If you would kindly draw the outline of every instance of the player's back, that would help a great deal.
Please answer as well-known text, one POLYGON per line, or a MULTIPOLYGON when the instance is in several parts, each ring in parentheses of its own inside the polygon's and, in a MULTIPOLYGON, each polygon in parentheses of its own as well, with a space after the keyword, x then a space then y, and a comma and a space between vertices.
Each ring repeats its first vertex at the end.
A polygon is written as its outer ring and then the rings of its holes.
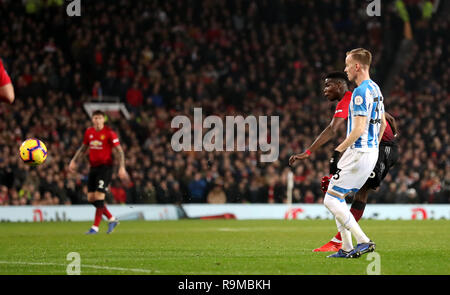
POLYGON ((383 96, 379 87, 374 81, 369 79, 362 82, 353 92, 349 107, 349 115, 347 125, 347 137, 354 127, 354 116, 363 116, 367 118, 365 128, 363 134, 355 142, 352 146, 352 148, 356 148, 362 151, 370 151, 374 149, 378 149, 378 140, 381 124, 381 118, 384 111, 383 96))

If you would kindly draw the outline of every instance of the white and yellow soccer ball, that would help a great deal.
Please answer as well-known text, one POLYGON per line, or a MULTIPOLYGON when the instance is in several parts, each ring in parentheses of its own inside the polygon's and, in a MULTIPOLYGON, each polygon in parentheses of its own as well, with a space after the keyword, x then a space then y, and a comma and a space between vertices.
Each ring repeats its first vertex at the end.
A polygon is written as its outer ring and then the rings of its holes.
POLYGON ((48 154, 47 149, 44 143, 38 139, 31 138, 24 141, 21 145, 19 151, 20 157, 25 164, 32 166, 36 166, 40 165, 45 162, 48 154))

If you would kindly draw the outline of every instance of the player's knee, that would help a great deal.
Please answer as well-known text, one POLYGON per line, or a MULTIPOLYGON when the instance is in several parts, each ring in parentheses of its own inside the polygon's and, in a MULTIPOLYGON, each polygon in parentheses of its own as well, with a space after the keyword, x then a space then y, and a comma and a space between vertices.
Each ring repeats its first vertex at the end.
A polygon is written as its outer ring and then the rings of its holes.
POLYGON ((345 198, 340 198, 331 196, 327 193, 324 199, 324 204, 329 211, 337 218, 342 220, 345 216, 344 215, 343 208, 345 208, 345 202, 345 198))

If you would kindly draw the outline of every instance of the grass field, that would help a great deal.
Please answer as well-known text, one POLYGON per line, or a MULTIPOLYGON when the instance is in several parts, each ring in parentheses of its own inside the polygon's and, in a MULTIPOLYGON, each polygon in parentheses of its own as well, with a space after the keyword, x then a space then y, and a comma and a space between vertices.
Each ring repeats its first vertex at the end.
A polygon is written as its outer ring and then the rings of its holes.
MULTIPOLYGON (((99 234, 91 236, 83 235, 91 224, 86 222, 36 223, 0 223, 0 274, 66 274, 66 267, 71 262, 66 259, 68 252, 79 252, 81 259, 81 274, 153 274, 160 275, 231 274, 313 274, 346 274, 365 275, 369 262, 366 254, 358 259, 330 259, 325 257, 331 253, 313 253, 311 250, 329 240, 335 232, 335 224, 332 220, 281 221, 268 220, 252 221, 220 220, 148 221, 123 221, 110 236, 106 234, 106 222, 102 222, 99 234)), ((363 220, 361 224, 368 236, 377 243, 377 252, 380 256, 381 274, 388 275, 411 274, 450 274, 450 221, 438 220, 414 221, 385 221, 363 220)))

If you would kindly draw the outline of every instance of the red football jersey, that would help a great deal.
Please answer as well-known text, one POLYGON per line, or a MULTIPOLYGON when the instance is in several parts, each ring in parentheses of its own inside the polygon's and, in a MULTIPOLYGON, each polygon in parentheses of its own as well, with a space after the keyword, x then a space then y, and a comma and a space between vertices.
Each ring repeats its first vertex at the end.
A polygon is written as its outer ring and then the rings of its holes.
POLYGON ((11 83, 11 80, 9 76, 4 68, 4 66, 2 61, 0 58, 0 87, 5 86, 7 84, 11 83))
POLYGON ((348 117, 348 111, 352 95, 352 93, 351 91, 347 91, 344 95, 342 99, 337 104, 334 116, 335 117, 343 118, 347 119, 348 117))
POLYGON ((89 147, 89 159, 91 167, 94 167, 102 165, 113 165, 112 152, 113 147, 118 146, 120 143, 116 133, 112 129, 105 125, 103 129, 97 132, 94 127, 88 128, 85 133, 83 143, 89 147))
MULTIPOLYGON (((344 95, 342 99, 337 104, 335 112, 334 117, 344 118, 347 119, 348 117, 348 111, 352 95, 352 91, 347 91, 344 95)), ((388 142, 394 139, 394 135, 388 121, 386 119, 386 127, 382 137, 381 141, 388 142)))

